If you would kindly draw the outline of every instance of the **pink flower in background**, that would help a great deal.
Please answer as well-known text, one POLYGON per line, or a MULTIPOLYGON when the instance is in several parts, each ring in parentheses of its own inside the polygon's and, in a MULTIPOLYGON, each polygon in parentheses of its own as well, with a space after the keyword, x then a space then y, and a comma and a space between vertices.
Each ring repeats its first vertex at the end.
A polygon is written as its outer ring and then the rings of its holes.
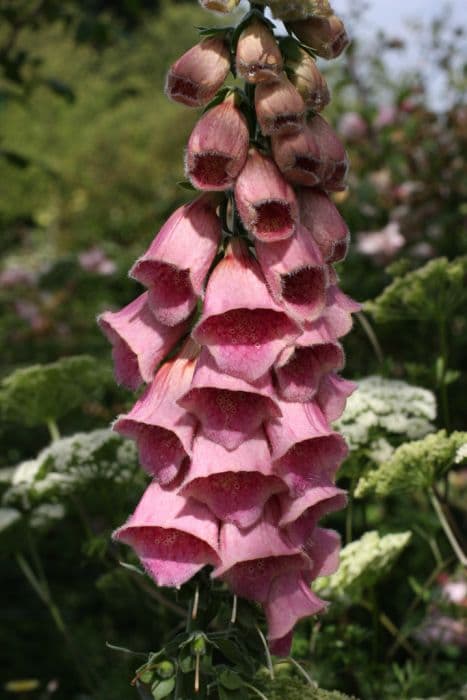
POLYGON ((398 115, 398 111, 396 107, 392 105, 385 105, 380 107, 378 112, 373 122, 375 127, 380 129, 388 126, 392 126, 396 122, 398 115))
POLYGON ((364 138, 368 135, 368 125, 365 119, 357 112, 347 112, 340 118, 338 126, 338 130, 344 140, 351 141, 358 141, 364 138))
POLYGON ((108 258, 103 250, 97 247, 94 247, 79 254, 78 259, 79 263, 83 270, 105 276, 113 275, 116 272, 117 268, 116 264, 108 258))
POLYGON ((387 226, 380 231, 361 233, 357 234, 357 249, 360 253, 372 257, 379 262, 384 263, 392 259, 406 243, 405 239, 401 233, 398 222, 390 222, 387 226))
POLYGON ((36 276, 32 271, 22 267, 16 266, 6 268, 0 272, 0 288, 6 289, 15 287, 16 286, 32 286, 36 281, 36 276))

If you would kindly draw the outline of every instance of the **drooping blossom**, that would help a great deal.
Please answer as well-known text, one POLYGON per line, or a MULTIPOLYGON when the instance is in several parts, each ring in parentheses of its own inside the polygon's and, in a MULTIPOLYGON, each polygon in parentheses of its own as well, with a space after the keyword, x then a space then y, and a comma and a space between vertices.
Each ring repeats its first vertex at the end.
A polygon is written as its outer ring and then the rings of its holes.
POLYGON ((185 393, 190 386, 199 349, 193 341, 188 341, 181 353, 174 359, 165 363, 158 371, 153 381, 128 414, 119 417, 112 428, 118 432, 135 440, 138 447, 141 465, 163 485, 171 483, 177 476, 185 459, 192 453, 192 445, 197 422, 196 417, 179 406, 177 402, 185 393))
POLYGON ((190 107, 198 107, 207 105, 214 97, 224 82, 230 70, 230 54, 228 45, 224 39, 219 37, 213 37, 205 39, 190 49, 171 66, 166 79, 166 93, 169 98, 190 107))
POLYGON ((130 273, 132 277, 149 288, 148 299, 151 309, 157 320, 166 325, 174 326, 189 317, 202 293, 205 279, 219 247, 221 236, 221 223, 216 213, 217 201, 216 196, 205 194, 176 210, 164 225, 142 257, 137 260, 130 273))
POLYGON ((208 350, 203 349, 197 363, 192 382, 186 394, 179 399, 178 403, 196 416, 202 425, 204 436, 221 445, 228 450, 237 449, 245 439, 258 430, 265 421, 278 417, 281 413, 276 401, 271 378, 268 373, 251 383, 220 371, 208 350))
POLYGON ((282 176, 272 158, 262 155, 257 149, 251 148, 246 163, 235 184, 235 200, 239 215, 246 230, 259 240, 268 242, 272 242, 289 238, 295 232, 298 221, 298 206, 296 197, 292 188, 282 176))
POLYGON ((234 450, 229 451, 208 439, 200 432, 194 442, 193 455, 187 476, 180 493, 194 498, 206 504, 217 517, 225 523, 232 523, 240 528, 248 528, 255 524, 261 516, 265 503, 275 494, 286 490, 286 485, 272 470, 270 453, 264 432, 261 428, 244 441, 234 450))
POLYGON ((212 273, 207 287, 203 312, 200 320, 193 332, 193 337, 199 344, 207 347, 221 371, 253 383, 264 375, 273 364, 282 349, 292 342, 300 333, 299 325, 271 298, 257 261, 251 256, 245 243, 239 239, 231 239, 224 258, 212 273))
POLYGON ((291 239, 274 243, 265 243, 257 241, 255 247, 259 262, 272 296, 276 302, 284 307, 288 314, 299 321, 312 321, 322 313, 326 302, 326 289, 328 285, 328 273, 318 246, 311 235, 303 226, 299 225, 295 234, 291 239))
POLYGON ((298 192, 298 198, 300 210, 300 219, 302 224, 312 235, 322 254, 325 261, 330 263, 337 262, 345 258, 349 243, 350 234, 347 226, 336 207, 328 196, 320 190, 308 188, 300 188, 298 192))
POLYGON ((291 29, 302 42, 309 46, 320 56, 328 60, 338 57, 345 49, 349 44, 349 39, 343 23, 341 19, 335 15, 327 17, 319 17, 313 16, 306 19, 292 22, 288 25, 291 29))
POLYGON ((283 71, 283 63, 282 54, 275 38, 270 29, 262 21, 254 20, 244 28, 238 40, 236 54, 236 65, 237 75, 252 84, 276 78, 283 71))
POLYGON ((330 102, 330 93, 325 78, 319 70, 314 59, 303 49, 294 47, 293 56, 288 58, 287 67, 292 71, 290 80, 301 96, 307 108, 319 113, 330 102))
POLYGON ((343 350, 338 342, 306 346, 296 345, 285 349, 279 357, 275 365, 275 373, 277 380, 279 393, 284 400, 304 403, 314 399, 320 387, 321 381, 325 375, 343 369, 345 362, 343 350))
POLYGON ((187 330, 188 326, 186 321, 172 327, 166 326, 157 321, 150 308, 148 301, 148 292, 141 295, 121 310, 116 312, 105 312, 98 319, 99 326, 113 346, 113 352, 114 368, 117 382, 134 390, 142 383, 151 383, 155 370, 159 364, 187 330))
POLYGON ((234 97, 229 97, 220 104, 214 107, 204 114, 195 126, 188 143, 185 162, 185 170, 194 187, 201 190, 216 191, 223 191, 231 188, 244 165, 247 157, 249 144, 249 134, 246 119, 236 106, 234 97))
POLYGON ((255 95, 255 105, 257 120, 263 135, 268 136, 281 133, 295 133, 302 128, 305 118, 305 104, 299 93, 284 73, 274 81, 260 83, 256 88, 255 95))
POLYGON ((125 524, 113 533, 114 539, 129 545, 134 549, 149 575, 161 586, 179 587, 190 579, 208 563, 215 565, 219 564, 218 545, 218 521, 206 506, 194 500, 185 498, 174 491, 163 490, 156 482, 152 482, 147 488, 136 510, 125 524))

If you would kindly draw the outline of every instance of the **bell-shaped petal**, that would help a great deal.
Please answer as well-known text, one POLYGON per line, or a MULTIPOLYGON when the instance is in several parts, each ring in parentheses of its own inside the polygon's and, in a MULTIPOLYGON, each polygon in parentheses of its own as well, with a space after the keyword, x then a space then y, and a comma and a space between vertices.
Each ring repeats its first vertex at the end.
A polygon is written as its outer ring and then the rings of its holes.
POLYGON ((259 430, 252 436, 244 441, 236 450, 230 451, 209 440, 201 432, 195 439, 191 465, 180 492, 184 495, 192 497, 206 504, 221 521, 231 523, 241 528, 249 528, 257 522, 262 514, 264 506, 271 496, 287 489, 283 481, 272 473, 270 450, 263 431, 259 430))
POLYGON ((291 81, 301 96, 307 108, 319 113, 330 102, 330 93, 326 81, 324 77, 317 67, 315 60, 305 50, 295 46, 293 55, 287 62, 287 66, 291 72, 289 74, 291 81))
POLYGON ((314 320, 323 312, 326 302, 326 289, 328 282, 328 273, 319 248, 308 231, 299 224, 295 235, 290 239, 273 243, 264 243, 258 240, 255 245, 259 262, 272 296, 277 303, 284 307, 288 314, 301 322, 314 320))
POLYGON ((272 154, 279 169, 287 180, 295 185, 300 185, 311 187, 319 185, 322 181, 322 167, 320 146, 317 140, 309 128, 307 126, 295 133, 276 134, 271 137, 272 154))
POLYGON ((176 478, 186 457, 190 455, 197 421, 194 416, 178 405, 177 401, 189 389, 194 371, 198 349, 191 339, 176 358, 166 363, 160 368, 151 384, 129 413, 118 418, 113 427, 119 433, 135 440, 138 447, 141 465, 163 485, 169 484, 176 478))
POLYGON ((163 490, 156 482, 152 482, 148 487, 134 513, 124 525, 113 533, 114 539, 129 545, 134 549, 148 573, 158 585, 179 587, 190 579, 207 564, 216 566, 219 562, 218 551, 218 523, 215 517, 206 506, 193 500, 188 500, 175 492, 163 490))
POLYGON ((259 20, 252 20, 242 32, 237 43, 236 60, 237 75, 250 83, 254 84, 276 78, 283 71, 283 62, 282 55, 274 35, 266 24, 259 20))
POLYGON ((347 455, 348 449, 342 436, 332 431, 321 410, 314 401, 306 404, 298 403, 280 402, 282 417, 267 424, 266 429, 272 450, 274 462, 274 470, 287 484, 292 497, 300 496, 326 474, 331 481, 340 464, 347 455))
POLYGON ((181 207, 175 211, 164 225, 146 252, 135 264, 129 275, 148 287, 149 293, 148 300, 155 317, 163 324, 173 326, 184 320, 190 315, 202 293, 205 279, 217 252, 221 237, 221 223, 216 214, 217 198, 211 195, 202 195, 192 202, 181 207))
POLYGON ((301 572, 292 570, 290 573, 284 573, 274 579, 270 588, 267 600, 264 606, 268 627, 268 638, 271 652, 277 655, 288 656, 290 652, 293 630, 298 621, 321 612, 327 606, 326 602, 317 597, 313 592, 301 572))
POLYGON ((166 78, 166 93, 169 98, 190 107, 198 107, 207 105, 214 97, 223 84, 230 70, 230 52, 229 47, 224 38, 216 37, 211 37, 205 39, 187 51, 171 67, 166 78))
POLYGON ((288 26, 301 41, 312 48, 317 55, 329 60, 338 57, 350 43, 345 27, 341 19, 335 15, 327 17, 321 17, 313 16, 301 21, 290 22, 288 26))
POLYGON ((348 398, 357 388, 357 384, 351 381, 346 380, 335 373, 330 373, 322 379, 315 398, 316 402, 320 407, 328 421, 332 422, 340 418, 345 409, 346 403, 348 398))
POLYGON ((281 415, 280 411, 274 397, 274 390, 269 373, 253 383, 249 383, 237 377, 233 377, 220 371, 209 352, 205 348, 200 355, 189 391, 179 400, 179 404, 195 415, 203 425, 203 432, 206 437, 229 450, 237 449, 244 440, 258 430, 265 420, 272 419, 281 415))
POLYGON ((308 121, 308 129, 318 144, 319 148, 321 165, 320 178, 324 189, 334 191, 345 189, 345 180, 348 169, 348 160, 345 148, 335 132, 325 120, 320 115, 316 115, 308 121))
POLYGON ((276 81, 258 83, 255 93, 255 106, 257 118, 262 134, 266 136, 282 133, 293 133, 299 131, 304 125, 306 108, 303 99, 284 73, 276 81))
POLYGON ((214 107, 204 114, 195 126, 188 143, 185 162, 185 171, 193 186, 200 190, 217 191, 230 190, 244 165, 247 157, 249 145, 249 133, 246 119, 235 105, 233 98, 227 98, 224 102, 214 107))
POLYGON ((324 192, 315 189, 301 188, 298 194, 300 209, 300 217, 302 225, 308 230, 319 247, 325 261, 329 263, 337 262, 343 259, 347 253, 349 241, 349 229, 334 204, 324 192))
POLYGON ((260 241, 271 242, 286 239, 294 234, 298 221, 298 207, 296 197, 292 188, 284 179, 272 159, 262 154, 256 149, 250 149, 246 163, 235 184, 235 201, 241 220, 247 231, 260 241))
MULTIPOLYGON (((298 345, 284 350, 276 361, 275 370, 279 393, 284 400, 295 402, 307 402, 312 400, 320 388, 323 377, 331 372, 342 370, 346 361, 342 347, 337 343, 323 343, 325 344, 302 347, 298 345)), ((324 391, 324 402, 326 399, 327 393, 324 391)))
POLYGON ((360 310, 361 306, 343 293, 336 284, 332 284, 327 288, 326 302, 326 306, 321 316, 313 322, 304 324, 303 332, 295 344, 305 347, 330 342, 334 342, 335 340, 348 334, 352 327, 352 314, 360 310))
POLYGON ((300 334, 300 328, 271 298, 257 262, 251 255, 245 242, 238 239, 232 239, 227 249, 225 257, 212 273, 208 283, 202 317, 193 332, 194 339, 201 345, 207 346, 217 365, 222 372, 253 382, 263 376, 272 366, 280 352, 300 334))
MULTIPOLYGON (((279 522, 279 527, 287 527, 299 520, 302 516, 306 515, 306 533, 311 532, 321 518, 330 513, 343 509, 347 503, 346 492, 336 487, 325 473, 317 477, 313 484, 300 496, 293 498, 288 494, 281 494, 279 498, 281 507, 281 518, 279 522)), ((301 535, 300 540, 303 544, 304 538, 303 530, 299 528, 301 535)))
POLYGON ((149 306, 147 291, 118 312, 105 312, 98 319, 99 326, 113 347, 114 368, 117 382, 134 390, 143 382, 150 383, 158 365, 188 329, 188 323, 184 322, 172 327, 167 327, 156 320, 149 306))
POLYGON ((272 581, 283 572, 289 575, 294 571, 309 568, 311 564, 301 547, 292 546, 286 535, 276 527, 279 513, 277 503, 271 501, 265 506, 262 518, 250 529, 241 529, 230 523, 223 523, 220 533, 220 555, 222 563, 213 573, 213 577, 225 580, 235 594, 248 599, 262 602, 266 601, 272 581))

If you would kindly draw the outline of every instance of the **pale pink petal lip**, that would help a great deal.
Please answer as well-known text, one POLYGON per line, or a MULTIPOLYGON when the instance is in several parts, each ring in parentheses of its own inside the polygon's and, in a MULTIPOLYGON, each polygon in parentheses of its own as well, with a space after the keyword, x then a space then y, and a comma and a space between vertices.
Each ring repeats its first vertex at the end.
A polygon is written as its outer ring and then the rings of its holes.
POLYGON ((195 498, 206 504, 217 517, 224 522, 230 522, 241 528, 250 528, 261 517, 264 506, 271 496, 287 489, 283 481, 272 473, 270 451, 263 431, 259 430, 247 440, 246 438, 236 450, 229 451, 206 438, 201 432, 194 441, 192 462, 186 478, 181 487, 180 494, 195 498))
POLYGON ((287 527, 299 519, 306 513, 307 519, 307 530, 311 531, 319 520, 327 514, 341 509, 345 507, 347 500, 345 491, 335 486, 327 476, 325 474, 307 489, 302 495, 294 498, 287 494, 281 494, 279 498, 281 506, 281 517, 279 521, 279 527, 287 527))
POLYGON ((229 450, 235 449, 262 425, 265 420, 280 416, 280 410, 274 398, 274 390, 270 375, 266 374, 254 383, 249 383, 241 379, 221 372, 207 349, 203 349, 197 363, 193 379, 188 392, 179 400, 179 404, 195 415, 201 422, 205 436, 229 450))
POLYGON ((218 522, 209 510, 202 504, 183 498, 174 491, 164 491, 154 482, 148 487, 134 513, 124 525, 114 532, 113 538, 130 545, 135 550, 148 573, 158 585, 179 587, 186 582, 207 564, 215 565, 219 563, 218 550, 218 522))
POLYGON ((346 362, 342 347, 337 343, 324 343, 307 347, 297 346, 287 349, 281 353, 275 366, 275 373, 277 380, 279 393, 284 400, 295 402, 306 402, 314 399, 321 387, 323 382, 325 382, 321 396, 324 404, 333 398, 330 394, 330 386, 325 380, 326 375, 337 370, 341 370, 346 362))
POLYGON ((357 384, 345 379, 334 373, 331 373, 322 379, 317 393, 315 399, 326 417, 328 421, 332 422, 338 419, 344 411, 348 397, 357 389, 357 384))
POLYGON ((286 314, 282 308, 275 303, 269 293, 257 262, 250 253, 246 244, 238 239, 233 239, 229 245, 225 257, 212 273, 206 291, 203 313, 199 322, 193 332, 194 339, 201 345, 207 346, 217 365, 222 372, 239 377, 249 382, 255 382, 268 371, 283 348, 292 343, 300 333, 300 326, 286 314))
POLYGON ((147 291, 121 310, 116 312, 104 312, 98 319, 99 326, 108 339, 112 343, 115 374, 118 382, 134 390, 143 382, 147 383, 151 382, 158 365, 177 342, 188 330, 188 323, 184 322, 172 327, 165 326, 157 321, 150 309, 147 291))
POLYGON ((211 195, 202 195, 190 203, 181 207, 174 212, 161 229, 144 255, 138 259, 130 272, 132 277, 149 288, 148 300, 152 311, 157 320, 163 324, 173 326, 188 318, 194 309, 199 298, 202 294, 205 279, 217 252, 221 237, 221 223, 216 213, 217 198, 211 195))

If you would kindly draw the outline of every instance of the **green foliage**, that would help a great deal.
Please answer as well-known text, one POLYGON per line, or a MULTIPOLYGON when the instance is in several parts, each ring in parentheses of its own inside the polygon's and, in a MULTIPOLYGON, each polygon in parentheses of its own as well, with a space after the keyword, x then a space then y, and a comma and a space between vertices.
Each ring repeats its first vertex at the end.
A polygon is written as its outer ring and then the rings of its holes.
POLYGON ((111 377, 109 370, 91 356, 78 356, 63 359, 49 365, 37 365, 17 370, 12 374, 4 379, 0 387, 0 409, 5 419, 14 422, 23 423, 28 426, 34 426, 58 420, 71 411, 86 402, 99 397, 111 377))
POLYGON ((408 544, 412 536, 410 532, 398 533, 381 536, 375 531, 368 531, 358 540, 352 542, 342 549, 340 560, 340 565, 338 571, 329 577, 324 577, 317 580, 313 587, 316 592, 325 598, 348 604, 362 601, 365 591, 375 586, 379 580, 390 572, 397 559, 408 544))
POLYGON ((437 321, 444 318, 449 318, 466 300, 467 255, 456 259, 451 262, 444 258, 438 258, 427 263, 422 267, 396 278, 376 299, 365 304, 365 310, 372 314, 377 322, 412 319, 437 321))
MULTIPOLYGON (((268 683, 263 682, 261 686, 262 690, 269 700, 356 700, 353 696, 345 695, 339 692, 322 690, 318 688, 313 688, 303 680, 285 675, 278 675, 275 680, 268 683)), ((255 696, 251 695, 252 700, 255 696)))
POLYGON ((360 497, 373 493, 379 496, 386 496, 397 493, 413 491, 419 489, 428 489, 452 467, 460 450, 467 442, 467 433, 455 432, 449 435, 443 430, 422 439, 402 445, 394 452, 391 458, 384 462, 376 469, 368 472, 358 483, 355 496, 360 497))

